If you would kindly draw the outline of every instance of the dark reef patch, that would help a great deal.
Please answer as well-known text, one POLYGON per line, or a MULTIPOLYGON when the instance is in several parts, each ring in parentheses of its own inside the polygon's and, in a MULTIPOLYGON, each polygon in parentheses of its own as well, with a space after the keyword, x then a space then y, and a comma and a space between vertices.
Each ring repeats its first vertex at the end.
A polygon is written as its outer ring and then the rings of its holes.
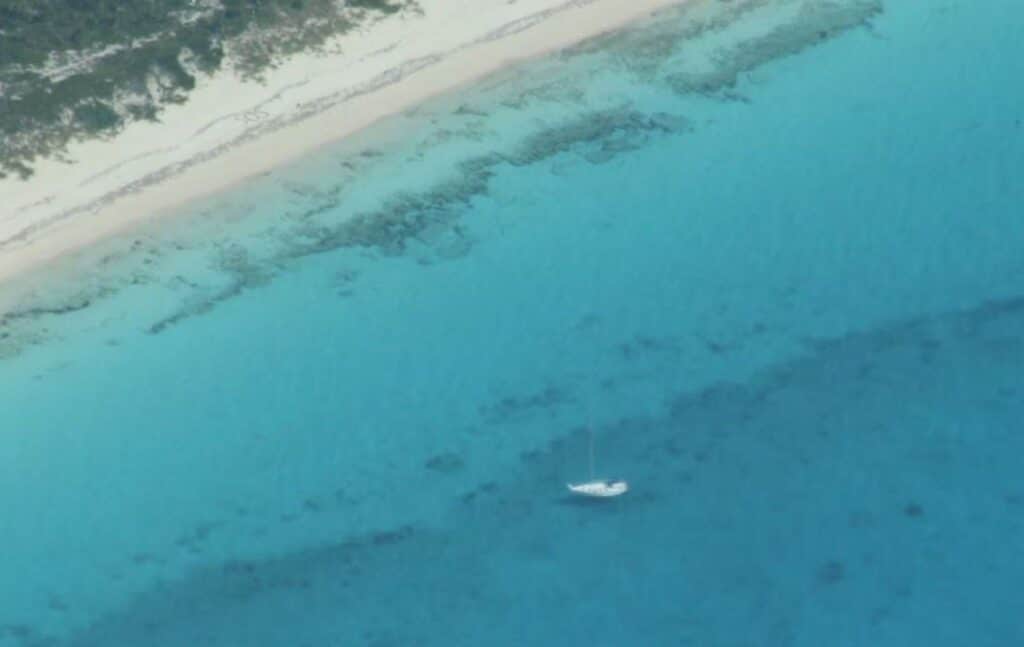
MULTIPOLYGON (((472 241, 458 223, 475 198, 487 195, 490 183, 500 165, 525 166, 538 163, 580 147, 589 147, 580 151, 582 155, 600 155, 602 162, 619 153, 639 148, 647 142, 647 133, 678 133, 688 131, 691 126, 684 117, 662 113, 648 115, 626 108, 588 113, 564 125, 545 129, 529 136, 511 152, 484 155, 459 162, 455 177, 421 193, 400 193, 389 198, 378 210, 358 214, 335 225, 306 223, 294 232, 296 240, 276 261, 283 261, 350 248, 372 248, 386 255, 399 255, 407 252, 413 241, 438 248, 438 258, 462 257, 472 247, 472 241)), ((330 200, 298 215, 299 220, 308 221, 339 206, 338 200, 330 200)))
POLYGON ((495 403, 480 407, 480 416, 490 424, 504 423, 526 417, 541 411, 550 410, 575 400, 570 393, 560 388, 549 386, 542 391, 521 397, 507 396, 495 403))
POLYGON ((16 310, 0 314, 0 329, 14 322, 19 320, 35 318, 48 315, 59 316, 83 310, 92 304, 94 298, 83 295, 79 295, 64 303, 51 306, 36 306, 21 310, 16 310))
POLYGON ((770 62, 794 55, 857 28, 870 27, 873 21, 884 10, 881 0, 857 0, 838 2, 811 0, 800 3, 792 18, 764 34, 744 37, 731 47, 716 47, 709 58, 706 51, 687 49, 690 44, 720 37, 733 25, 762 20, 757 12, 773 9, 773 0, 732 0, 718 3, 713 12, 698 5, 684 5, 668 10, 673 15, 657 24, 595 37, 564 51, 561 56, 566 59, 615 53, 609 64, 627 70, 641 83, 666 84, 679 95, 706 95, 728 100, 748 100, 734 91, 742 75, 770 62), (684 71, 673 71, 681 66, 684 71))
MULTIPOLYGON (((742 98, 732 93, 741 75, 772 61, 795 55, 830 38, 860 27, 870 26, 872 20, 883 11, 880 0, 863 0, 855 3, 812 2, 802 5, 796 19, 780 25, 766 34, 743 40, 732 47, 716 53, 715 64, 708 69, 682 72, 669 74, 666 79, 672 89, 679 94, 717 94, 728 99, 742 98)), ((756 3, 747 3, 748 11, 756 3)), ((726 26, 720 23, 714 26, 720 28, 726 26)))
POLYGON ((69 316, 87 309, 97 302, 115 293, 112 287, 89 287, 78 293, 65 297, 41 296, 32 298, 36 304, 19 309, 14 309, 0 313, 0 360, 17 356, 31 346, 41 344, 51 337, 51 330, 45 323, 48 319, 69 316))
POLYGON ((910 503, 903 507, 905 508, 903 510, 905 516, 912 518, 918 518, 923 516, 924 511, 921 505, 917 503, 910 503))
POLYGON ((681 349, 677 341, 671 338, 656 337, 637 332, 631 339, 621 343, 616 347, 618 352, 624 359, 631 359, 650 354, 659 354, 663 353, 672 354, 679 353, 681 349))
POLYGON ((843 563, 837 560, 830 560, 820 565, 816 572, 816 581, 820 584, 828 586, 834 585, 843 581, 846 576, 846 569, 843 563))
POLYGON ((460 471, 465 467, 464 459, 458 454, 451 452, 446 452, 434 456, 427 460, 424 465, 426 469, 441 473, 448 474, 460 471))
POLYGON ((189 318, 211 312, 217 304, 240 295, 247 290, 263 286, 270 282, 273 275, 267 266, 251 262, 248 251, 240 245, 232 244, 221 249, 217 261, 217 267, 229 277, 228 284, 216 290, 211 294, 203 295, 201 291, 181 309, 151 325, 146 331, 150 334, 158 334, 189 318))
POLYGON ((330 592, 345 589, 368 568, 377 569, 388 560, 387 555, 420 534, 414 527, 408 525, 376 532, 278 557, 262 559, 239 559, 194 569, 184 579, 165 583, 137 596, 123 611, 107 616, 66 642, 43 642, 30 627, 22 625, 0 626, 0 638, 6 633, 20 640, 25 647, 62 644, 71 647, 83 647, 104 644, 144 644, 170 645, 191 632, 185 627, 199 627, 210 622, 219 625, 217 632, 210 628, 205 645, 231 645, 238 627, 215 619, 243 612, 247 607, 260 608, 288 596, 301 596, 321 610, 329 601, 330 592))

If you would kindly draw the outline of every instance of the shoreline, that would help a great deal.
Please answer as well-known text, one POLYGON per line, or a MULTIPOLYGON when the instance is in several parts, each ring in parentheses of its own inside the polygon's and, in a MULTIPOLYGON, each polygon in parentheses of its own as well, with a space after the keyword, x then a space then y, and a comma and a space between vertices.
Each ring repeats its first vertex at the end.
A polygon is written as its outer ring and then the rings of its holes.
POLYGON ((228 74, 204 82, 185 105, 169 108, 158 123, 134 122, 112 139, 72 143, 66 156, 78 162, 41 161, 29 181, 0 180, 0 191, 14 211, 0 214, 0 286, 9 287, 12 280, 141 225, 172 215, 190 203, 231 189, 353 135, 386 118, 483 79, 506 68, 622 28, 687 0, 638 0, 627 5, 616 0, 521 0, 513 5, 489 0, 487 7, 475 2, 471 19, 459 14, 458 7, 441 8, 431 3, 421 16, 383 19, 367 33, 342 36, 337 43, 346 53, 298 55, 267 74, 263 83, 245 83, 228 74))

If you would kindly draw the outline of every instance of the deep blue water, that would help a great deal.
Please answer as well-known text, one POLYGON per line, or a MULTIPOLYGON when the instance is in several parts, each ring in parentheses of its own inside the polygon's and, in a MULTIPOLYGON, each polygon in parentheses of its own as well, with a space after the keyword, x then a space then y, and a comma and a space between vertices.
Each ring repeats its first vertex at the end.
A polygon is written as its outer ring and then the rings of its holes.
POLYGON ((0 495, 3 505, 0 645, 305 646, 374 645, 1010 646, 1024 644, 1024 483, 1021 479, 1024 343, 1024 52, 1018 38, 1024 7, 1015 2, 773 2, 737 4, 714 28, 698 29, 703 13, 673 11, 650 24, 515 70, 426 106, 232 194, 212 199, 173 222, 103 246, 39 290, 43 308, 11 320, 0 366, 0 495), (598 506, 566 497, 564 482, 586 477, 589 429, 600 474, 630 479, 631 493, 598 506))

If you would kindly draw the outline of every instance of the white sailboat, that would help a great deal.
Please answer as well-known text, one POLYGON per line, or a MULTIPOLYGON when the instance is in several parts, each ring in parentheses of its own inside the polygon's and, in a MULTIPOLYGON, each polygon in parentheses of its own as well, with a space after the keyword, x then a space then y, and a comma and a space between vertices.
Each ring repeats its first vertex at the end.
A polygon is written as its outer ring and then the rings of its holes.
POLYGON ((629 485, 625 480, 613 479, 594 479, 594 470, 593 429, 588 429, 589 471, 589 478, 586 482, 574 483, 567 483, 567 487, 571 493, 582 496, 605 498, 620 496, 628 491, 629 485))

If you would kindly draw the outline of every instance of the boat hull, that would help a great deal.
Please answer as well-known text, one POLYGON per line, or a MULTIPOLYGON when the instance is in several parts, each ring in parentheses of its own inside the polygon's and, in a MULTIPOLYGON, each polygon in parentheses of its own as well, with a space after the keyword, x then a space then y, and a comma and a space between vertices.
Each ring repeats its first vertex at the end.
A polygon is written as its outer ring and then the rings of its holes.
POLYGON ((582 496, 602 498, 616 497, 626 493, 629 489, 628 482, 619 480, 612 481, 606 480, 595 480, 576 484, 568 483, 567 488, 573 493, 582 496))

